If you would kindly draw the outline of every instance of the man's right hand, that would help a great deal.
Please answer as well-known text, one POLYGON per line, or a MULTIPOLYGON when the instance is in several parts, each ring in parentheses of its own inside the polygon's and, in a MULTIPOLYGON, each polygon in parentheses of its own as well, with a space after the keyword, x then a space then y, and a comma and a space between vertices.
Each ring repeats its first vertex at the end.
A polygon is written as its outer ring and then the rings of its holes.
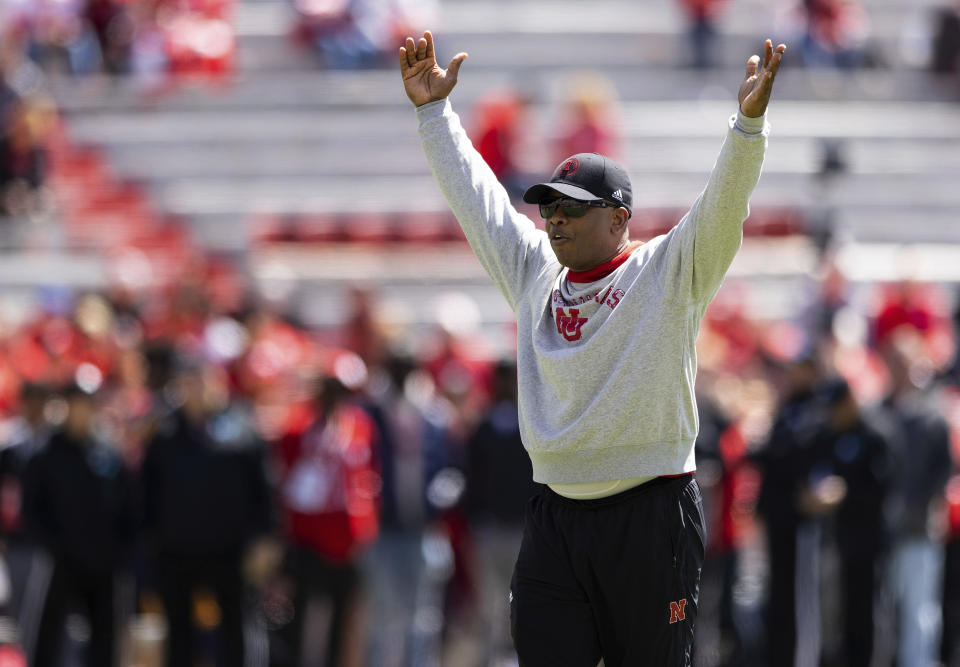
POLYGON ((467 57, 467 53, 460 53, 453 57, 446 70, 440 68, 436 60, 433 37, 431 31, 426 31, 416 44, 411 36, 406 39, 405 45, 399 48, 402 77, 406 93, 415 106, 419 106, 446 98, 456 84, 459 70, 462 63, 467 57))

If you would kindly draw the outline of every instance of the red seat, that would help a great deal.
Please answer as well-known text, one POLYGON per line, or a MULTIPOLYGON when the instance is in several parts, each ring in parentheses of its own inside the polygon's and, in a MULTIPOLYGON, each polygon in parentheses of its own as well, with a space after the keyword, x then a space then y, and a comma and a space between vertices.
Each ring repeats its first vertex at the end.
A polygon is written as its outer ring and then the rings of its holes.
POLYGON ((343 222, 343 231, 346 240, 352 242, 381 243, 396 240, 399 236, 397 232, 397 222, 395 217, 389 214, 377 213, 357 213, 344 217, 343 222))

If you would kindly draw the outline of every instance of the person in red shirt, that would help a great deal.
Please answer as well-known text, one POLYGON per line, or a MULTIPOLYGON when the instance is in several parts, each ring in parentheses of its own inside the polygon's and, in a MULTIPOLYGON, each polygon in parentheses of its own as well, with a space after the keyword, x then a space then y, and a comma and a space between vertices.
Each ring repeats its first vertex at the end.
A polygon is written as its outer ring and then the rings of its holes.
POLYGON ((529 178, 517 160, 521 147, 521 140, 528 127, 526 112, 530 100, 522 95, 509 91, 482 98, 475 110, 474 132, 476 148, 498 179, 504 184, 512 198, 519 201, 529 178))
MULTIPOLYGON (((318 380, 316 399, 316 419, 305 431, 287 436, 279 441, 277 455, 280 478, 279 490, 289 544, 287 572, 296 585, 293 594, 293 619, 281 633, 285 657, 277 656, 283 664, 300 665, 304 652, 304 622, 309 603, 314 598, 327 598, 333 608, 327 635, 325 665, 347 664, 345 656, 356 649, 347 639, 356 636, 351 621, 356 620, 357 597, 361 580, 358 556, 377 536, 380 477, 375 464, 376 426, 366 412, 351 401, 355 386, 349 372, 333 373, 318 380)), ((360 369, 363 363, 356 355, 348 354, 340 357, 360 369)))

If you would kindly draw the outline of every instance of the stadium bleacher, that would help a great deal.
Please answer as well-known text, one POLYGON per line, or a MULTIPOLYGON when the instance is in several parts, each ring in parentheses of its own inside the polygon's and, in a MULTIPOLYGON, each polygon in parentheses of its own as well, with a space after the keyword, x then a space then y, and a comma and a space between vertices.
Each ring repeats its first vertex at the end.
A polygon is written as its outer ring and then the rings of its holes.
MULTIPOLYGON (((104 218, 120 210, 128 221, 140 216, 135 207, 149 201, 161 223, 170 216, 183 222, 194 239, 209 249, 237 254, 252 246, 251 265, 261 267, 265 241, 275 262, 280 241, 293 241, 323 253, 331 243, 416 243, 421 252, 447 253, 458 235, 419 148, 415 120, 394 68, 353 71, 324 71, 289 39, 292 11, 286 2, 259 0, 239 4, 236 13, 238 71, 233 82, 221 88, 192 87, 146 102, 135 84, 120 82, 108 91, 88 81, 61 80, 55 89, 74 145, 96 147, 122 185, 102 205, 104 218), (132 191, 144 196, 131 204, 132 191)), ((682 211, 697 197, 712 164, 746 59, 782 20, 756 1, 732 3, 723 14, 718 67, 705 72, 677 67, 687 38, 680 10, 667 0, 637 5, 614 0, 600 3, 476 0, 442 4, 436 27, 441 61, 458 49, 471 52, 453 102, 468 120, 474 103, 488 90, 509 85, 532 94, 535 114, 549 119, 557 87, 571 69, 596 68, 612 79, 621 98, 625 151, 639 206, 654 211, 682 211)), ((801 69, 787 57, 770 115, 774 130, 761 182, 753 198, 755 219, 767 219, 776 211, 808 212, 831 208, 833 221, 853 243, 959 243, 960 108, 957 84, 919 74, 905 55, 905 27, 926 19, 934 1, 912 2, 868 2, 873 44, 888 66, 852 72, 801 69), (826 185, 816 178, 823 138, 843 138, 849 169, 826 185)), ((293 272, 322 286, 338 282, 342 262, 325 262, 328 271, 304 268, 315 263, 300 246, 291 257, 293 272)), ((449 276, 490 301, 490 289, 466 252, 449 276)), ((366 279, 385 283, 391 277, 373 272, 366 279)), ((509 313, 498 307, 492 318, 508 319, 509 313)))

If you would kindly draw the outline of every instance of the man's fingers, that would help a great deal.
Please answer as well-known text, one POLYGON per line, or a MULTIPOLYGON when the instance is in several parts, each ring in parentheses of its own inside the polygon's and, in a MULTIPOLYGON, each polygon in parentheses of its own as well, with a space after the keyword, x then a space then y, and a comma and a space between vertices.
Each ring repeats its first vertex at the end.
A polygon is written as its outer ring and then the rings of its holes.
POLYGON ((417 61, 422 60, 426 58, 427 46, 427 42, 425 38, 420 38, 417 45, 416 53, 417 61))
POLYGON ((401 71, 403 72, 407 69, 408 65, 406 55, 406 50, 404 46, 399 47, 399 52, 401 71))
POLYGON ((763 90, 765 95, 769 97, 772 90, 774 79, 777 73, 786 47, 782 43, 772 55, 770 60, 770 64, 763 76, 763 90))
POLYGON ((764 43, 764 48, 763 67, 766 68, 768 67, 773 53, 772 41, 770 39, 766 39, 764 43))
POLYGON ((427 30, 424 33, 424 38, 427 43, 427 47, 426 54, 427 58, 435 58, 434 38, 431 31, 427 30))
POLYGON ((461 52, 453 57, 447 69, 447 76, 452 77, 456 80, 458 73, 463 62, 469 55, 461 52))
POLYGON ((760 56, 756 55, 751 56, 747 63, 746 68, 746 76, 749 78, 757 73, 760 61, 760 56))
POLYGON ((785 44, 779 44, 776 49, 772 56, 771 61, 769 68, 771 72, 775 75, 778 70, 784 53, 786 48, 785 44))
POLYGON ((779 69, 785 47, 784 45, 780 45, 771 57, 770 62, 764 74, 764 82, 768 87, 772 87, 773 80, 775 77, 779 69))
POLYGON ((405 44, 405 54, 407 61, 408 65, 412 67, 416 64, 416 45, 412 37, 407 37, 405 44))

